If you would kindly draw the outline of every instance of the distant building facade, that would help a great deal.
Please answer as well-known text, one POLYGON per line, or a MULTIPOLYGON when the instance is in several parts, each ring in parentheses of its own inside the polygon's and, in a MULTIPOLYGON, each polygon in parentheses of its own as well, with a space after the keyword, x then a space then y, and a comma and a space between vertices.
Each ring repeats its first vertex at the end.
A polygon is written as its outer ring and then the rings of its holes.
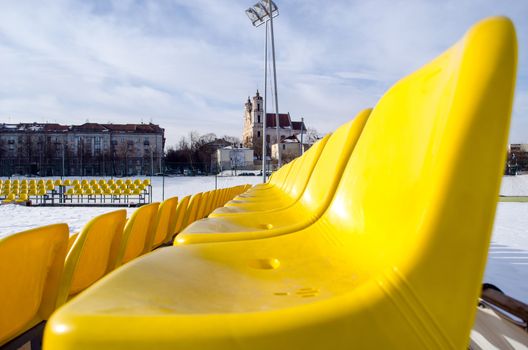
POLYGON ((507 153, 506 174, 510 175, 514 175, 520 172, 524 172, 528 171, 528 144, 509 144, 507 153))
POLYGON ((287 163, 291 161, 296 158, 304 152, 310 148, 311 144, 303 143, 302 148, 301 147, 301 143, 297 136, 293 135, 283 139, 278 143, 273 144, 271 147, 271 155, 272 159, 278 159, 279 152, 283 163, 287 163))
MULTIPOLYGON (((254 150, 255 155, 258 159, 262 159, 263 128, 264 114, 263 107, 264 101, 257 90, 255 97, 249 98, 245 104, 244 117, 244 126, 242 138, 243 146, 254 150)), ((289 137, 301 134, 301 131, 306 132, 306 128, 303 122, 299 121, 292 121, 289 113, 279 113, 279 124, 277 126, 275 113, 267 113, 266 120, 266 140, 267 150, 266 154, 270 155, 271 146, 289 137), (277 139, 277 131, 278 129, 279 139, 277 139)))
POLYGON ((254 169, 253 163, 254 157, 254 150, 247 148, 239 148, 231 146, 227 146, 219 149, 218 148, 214 157, 219 172, 226 170, 245 170, 254 169))
POLYGON ((46 123, 20 123, 18 124, 0 124, 0 176, 9 176, 13 174, 49 176, 82 176, 124 176, 157 173, 161 171, 163 153, 165 142, 164 129, 154 124, 109 124, 87 123, 80 125, 65 125, 46 123))

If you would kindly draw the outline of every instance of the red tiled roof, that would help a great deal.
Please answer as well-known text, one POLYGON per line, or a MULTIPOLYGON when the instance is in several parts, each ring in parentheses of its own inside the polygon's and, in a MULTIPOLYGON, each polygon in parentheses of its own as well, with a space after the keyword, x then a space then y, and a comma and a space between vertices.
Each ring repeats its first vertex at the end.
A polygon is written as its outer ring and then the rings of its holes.
POLYGON ((73 126, 73 130, 75 131, 98 132, 106 130, 106 128, 100 124, 96 123, 86 123, 81 125, 75 126, 73 126))
POLYGON ((62 125, 54 123, 52 124, 44 124, 43 129, 44 127, 44 131, 49 132, 64 132, 69 130, 69 126, 65 125, 62 125))
MULTIPOLYGON (((279 113, 279 126, 282 128, 289 128, 293 125, 291 125, 291 120, 289 114, 281 113, 279 113)), ((267 113, 266 123, 266 127, 276 128, 276 114, 274 113, 267 113)))
POLYGON ((153 124, 101 124, 106 128, 112 131, 117 132, 127 132, 148 133, 154 133, 163 132, 163 129, 157 125, 153 124))
POLYGON ((300 121, 292 121, 292 126, 293 130, 297 130, 299 131, 303 130, 305 131, 307 130, 305 125, 304 122, 300 121), (302 126, 302 130, 301 128, 302 126))

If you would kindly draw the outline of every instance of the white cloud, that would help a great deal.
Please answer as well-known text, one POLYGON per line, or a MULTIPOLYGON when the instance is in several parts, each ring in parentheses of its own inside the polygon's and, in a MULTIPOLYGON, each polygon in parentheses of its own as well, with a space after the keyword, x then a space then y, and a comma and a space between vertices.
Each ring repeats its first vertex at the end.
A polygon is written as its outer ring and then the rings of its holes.
MULTIPOLYGON (((193 1, 56 1, 44 3, 36 1, 3 2, 0 14, 0 117, 4 121, 55 121, 64 123, 101 122, 155 122, 166 128, 169 145, 175 143, 178 137, 194 130, 239 136, 242 130, 243 105, 247 96, 263 86, 263 28, 252 28, 243 11, 253 2, 244 0, 222 1, 197 0, 193 1)), ((448 48, 477 20, 489 15, 506 14, 513 18, 519 35, 519 78, 511 139, 528 142, 527 71, 528 3, 521 1, 383 1, 354 1, 336 0, 325 3, 313 0, 278 1, 281 13, 275 22, 278 66, 279 100, 281 111, 289 111, 295 119, 305 117, 308 124, 322 131, 332 130, 365 107, 372 106, 391 84, 448 48)))

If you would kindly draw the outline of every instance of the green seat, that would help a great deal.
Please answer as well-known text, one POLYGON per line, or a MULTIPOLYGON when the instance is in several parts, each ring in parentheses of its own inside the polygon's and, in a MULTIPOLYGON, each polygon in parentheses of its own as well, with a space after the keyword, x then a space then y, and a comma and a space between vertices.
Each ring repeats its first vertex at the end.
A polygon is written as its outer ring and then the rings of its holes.
POLYGON ((499 17, 480 22, 457 44, 421 69, 399 81, 382 97, 372 112, 351 157, 329 208, 316 223, 298 232, 265 239, 185 245, 158 250, 124 266, 86 291, 53 315, 47 326, 44 345, 50 349, 234 349, 467 349, 486 260, 504 162, 515 80, 516 42, 513 26, 509 20, 499 17))
POLYGON ((299 230, 310 225, 320 217, 329 205, 341 178, 342 174, 359 137, 371 110, 367 109, 359 113, 355 119, 339 128, 328 140, 311 175, 307 185, 300 199, 289 206, 282 208, 254 212, 250 211, 216 217, 212 217, 197 221, 186 228, 178 237, 176 243, 180 244, 204 242, 223 241, 262 238, 274 236, 299 230))
POLYGON ((60 281, 66 254, 69 231, 67 224, 55 224, 26 231, 0 238, 0 347, 16 344, 15 348, 22 346, 17 341, 48 318, 55 309, 60 281))

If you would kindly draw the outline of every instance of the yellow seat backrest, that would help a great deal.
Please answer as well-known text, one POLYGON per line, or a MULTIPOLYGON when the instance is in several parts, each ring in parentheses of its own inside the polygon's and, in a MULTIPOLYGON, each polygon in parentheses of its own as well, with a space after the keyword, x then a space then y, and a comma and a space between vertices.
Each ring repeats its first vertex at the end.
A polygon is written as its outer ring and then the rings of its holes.
POLYGON ((168 236, 172 236, 172 232, 169 232, 171 223, 171 218, 175 217, 178 201, 178 197, 172 197, 162 202, 159 207, 156 221, 156 226, 155 233, 153 236, 153 240, 150 245, 152 248, 157 247, 166 242, 168 236))
POLYGON ((60 290, 57 306, 61 305, 73 296, 84 290, 109 272, 115 267, 121 238, 126 219, 126 210, 122 209, 101 215, 94 218, 85 225, 82 230, 76 237, 67 255, 60 290))
POLYGON ((55 309, 59 282, 62 273, 68 238, 68 226, 64 224, 55 224, 34 229, 11 235, 0 239, 0 346, 40 322, 47 319, 55 309))
POLYGON ((208 202, 210 199, 211 192, 207 191, 209 192, 203 192, 201 197, 196 216, 195 220, 198 220, 203 218, 205 214, 206 207, 208 204, 208 202))
POLYGON ((158 202, 142 206, 134 211, 132 215, 127 222, 124 229, 119 252, 116 264, 118 266, 127 262, 151 250, 148 245, 151 241, 155 228, 157 211, 158 211, 159 204, 158 202))
POLYGON ((292 166, 290 174, 285 182, 285 184, 282 188, 284 194, 294 199, 296 199, 300 197, 306 186, 312 172, 330 136, 330 134, 317 142, 306 152, 300 157, 296 161, 292 166))
POLYGON ((421 317, 434 321, 434 329, 441 348, 453 343, 457 349, 466 346, 476 309, 475 303, 479 295, 504 163, 515 78, 516 54, 516 39, 511 21, 495 17, 481 22, 471 29, 460 42, 421 69, 401 80, 384 95, 373 110, 346 168, 331 206, 321 219, 331 227, 325 233, 329 241, 334 241, 347 250, 347 264, 353 268, 355 281, 368 281, 361 295, 371 294, 369 315, 379 314, 378 320, 392 324, 399 319, 407 319, 409 326, 400 325, 402 330, 421 326, 421 317), (386 295, 385 301, 375 301, 376 295, 386 295))
POLYGON ((181 230, 182 229, 184 228, 196 220, 198 211, 202 196, 202 193, 195 193, 191 198, 183 219, 181 230))
POLYGON ((189 203, 191 196, 186 196, 177 204, 175 215, 171 216, 171 219, 169 225, 169 231, 170 235, 167 238, 166 243, 170 242, 174 235, 181 231, 185 216, 189 203))

